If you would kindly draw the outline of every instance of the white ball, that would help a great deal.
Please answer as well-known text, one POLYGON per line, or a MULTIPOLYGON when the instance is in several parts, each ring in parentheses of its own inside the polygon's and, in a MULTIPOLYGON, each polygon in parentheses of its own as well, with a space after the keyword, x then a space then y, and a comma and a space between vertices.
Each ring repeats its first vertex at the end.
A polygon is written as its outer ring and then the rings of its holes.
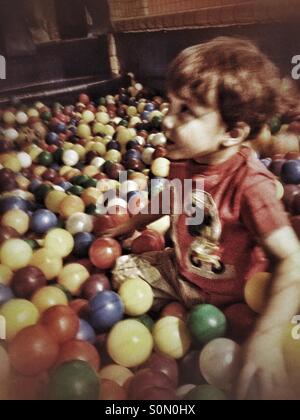
POLYGON ((148 141, 147 139, 148 144, 151 144, 151 146, 156 134, 150 134, 148 137, 148 141))
POLYGON ((23 125, 27 124, 27 123, 29 119, 26 113, 21 111, 19 111, 16 115, 16 120, 18 124, 23 125))
POLYGON ((17 154, 18 159, 23 169, 24 168, 30 168, 32 165, 32 159, 30 155, 24 152, 21 152, 17 154))
POLYGON ((138 142, 139 145, 144 146, 145 146, 146 142, 145 138, 141 136, 137 136, 133 139, 138 142))
POLYGON ((157 133, 159 134, 155 134, 151 142, 151 143, 154 147, 161 146, 165 146, 167 142, 166 136, 162 133, 157 133))
POLYGON ((82 117, 85 122, 86 123, 88 124, 94 121, 95 120, 95 116, 93 112, 89 110, 87 110, 83 112, 82 117))
POLYGON ((144 149, 144 151, 142 157, 143 162, 147 165, 151 165, 153 161, 153 154, 155 153, 155 149, 151 147, 144 149))
POLYGON ((75 166, 79 161, 79 156, 77 152, 73 150, 66 150, 63 154, 63 155, 62 159, 64 164, 67 166, 75 166))
POLYGON ((91 161, 91 165, 94 166, 99 169, 102 167, 105 162, 105 159, 104 159, 100 157, 96 157, 91 161))
POLYGON ((119 190, 121 195, 124 196, 125 196, 130 192, 132 192, 139 191, 139 187, 137 183, 129 180, 122 183, 119 190))
POLYGON ((151 167, 151 170, 154 176, 160 177, 163 178, 167 178, 169 175, 170 171, 170 167, 171 163, 168 159, 164 158, 158 158, 154 160, 151 167))
POLYGON ((84 232, 90 233, 93 229, 93 220, 91 216, 84 213, 79 213, 74 214, 69 217, 66 223, 66 230, 73 235, 84 232))
POLYGON ((6 130, 5 129, 4 134, 7 139, 7 140, 14 141, 19 137, 19 133, 17 132, 18 131, 12 128, 10 128, 6 130))

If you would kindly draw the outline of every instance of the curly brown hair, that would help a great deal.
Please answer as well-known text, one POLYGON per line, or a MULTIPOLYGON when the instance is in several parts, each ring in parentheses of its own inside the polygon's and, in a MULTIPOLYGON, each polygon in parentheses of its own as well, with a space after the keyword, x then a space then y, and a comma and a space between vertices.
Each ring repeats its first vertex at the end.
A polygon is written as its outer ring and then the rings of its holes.
POLYGON ((281 80, 279 69, 270 60, 253 42, 243 39, 228 37, 219 37, 209 42, 190 47, 179 54, 169 67, 167 82, 168 90, 185 99, 195 99, 200 105, 217 107, 229 129, 234 128, 238 122, 246 122, 251 128, 250 138, 254 138, 260 132, 262 128, 272 117, 286 114, 292 107, 297 106, 297 99, 286 94, 286 84, 281 80))

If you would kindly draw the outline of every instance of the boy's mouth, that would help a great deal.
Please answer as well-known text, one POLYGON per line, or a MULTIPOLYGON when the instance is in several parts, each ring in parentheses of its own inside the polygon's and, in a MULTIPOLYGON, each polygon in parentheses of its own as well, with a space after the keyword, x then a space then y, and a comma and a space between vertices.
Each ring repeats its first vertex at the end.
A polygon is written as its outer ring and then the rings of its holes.
POLYGON ((175 146, 175 142, 171 141, 168 137, 167 142, 166 144, 168 146, 166 147, 175 146))

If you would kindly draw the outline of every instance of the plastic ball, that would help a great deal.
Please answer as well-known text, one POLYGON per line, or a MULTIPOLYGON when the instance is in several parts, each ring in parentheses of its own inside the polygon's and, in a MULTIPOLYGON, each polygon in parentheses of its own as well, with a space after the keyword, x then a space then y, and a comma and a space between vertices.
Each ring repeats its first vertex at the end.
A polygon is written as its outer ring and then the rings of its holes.
POLYGON ((84 258, 88 257, 90 248, 95 239, 94 235, 91 234, 86 232, 81 232, 83 233, 79 233, 74 236, 74 244, 73 255, 78 258, 84 258))
POLYGON ((298 160, 290 160, 283 164, 281 175, 281 176, 283 180, 286 184, 300 184, 300 161, 298 160))
POLYGON ((240 354, 241 350, 239 345, 232 341, 227 339, 216 339, 207 344, 202 351, 199 359, 200 367, 203 376, 210 385, 212 385, 221 390, 230 391, 233 385, 234 379, 237 377, 238 373, 240 358, 240 354))
POLYGON ((74 247, 75 242, 73 236, 67 231, 63 229, 57 228, 58 229, 53 229, 47 233, 44 243, 45 248, 50 250, 57 255, 64 258, 70 255, 74 247))
POLYGON ((108 278, 105 274, 95 274, 89 277, 89 278, 84 284, 82 288, 82 295, 85 299, 90 300, 100 293, 101 293, 106 290, 110 290, 111 288, 110 282, 108 278))
POLYGON ((11 282, 12 276, 13 278, 13 273, 11 269, 8 267, 2 264, 0 264, 0 284, 6 286, 8 286, 11 282))
POLYGON ((68 301, 65 293, 57 287, 52 286, 48 286, 40 289, 34 294, 32 298, 32 302, 41 314, 48 310, 48 309, 58 305, 63 305, 68 306, 68 301))
POLYGON ((161 318, 168 316, 177 317, 183 321, 186 322, 187 318, 187 311, 183 305, 181 303, 177 302, 173 302, 164 307, 160 315, 161 318))
POLYGON ((61 365, 67 362, 76 360, 80 360, 87 363, 97 371, 100 369, 100 357, 95 347, 86 341, 72 340, 63 344, 60 350, 59 355, 57 361, 57 365, 61 365))
POLYGON ((173 388, 177 388, 179 381, 179 371, 177 361, 167 356, 157 353, 153 353, 148 361, 139 368, 142 369, 150 369, 153 371, 160 372, 167 376, 169 379, 173 388))
POLYGON ((95 116, 93 112, 91 111, 87 110, 83 112, 82 117, 82 118, 86 124, 88 124, 94 121, 95 120, 95 116))
POLYGON ((23 235, 28 231, 29 227, 29 217, 27 213, 26 213, 22 210, 17 209, 13 209, 4 214, 1 221, 2 226, 12 227, 14 229, 21 235, 23 235))
POLYGON ((90 275, 86 268, 80 264, 70 264, 65 266, 59 274, 58 279, 58 283, 64 287, 67 290, 74 296, 78 296, 80 294, 82 286, 86 281, 90 275))
POLYGON ((105 112, 98 112, 96 115, 96 120, 100 123, 105 125, 109 123, 110 119, 109 115, 105 112))
POLYGON ((12 299, 3 305, 0 310, 0 315, 4 317, 6 321, 6 336, 9 341, 15 337, 18 333, 20 331, 27 327, 34 325, 38 322, 39 314, 37 309, 34 304, 26 300, 18 299, 12 299))
POLYGON ((31 218, 30 227, 31 231, 32 231, 38 234, 44 234, 50 230, 51 229, 57 226, 58 221, 56 215, 48 210, 47 210, 41 209, 43 210, 38 210, 33 214, 31 218))
POLYGON ((151 168, 151 170, 154 176, 163 177, 161 178, 166 178, 169 176, 170 168, 170 164, 171 164, 169 160, 165 158, 158 158, 153 161, 151 168))
POLYGON ((49 281, 57 277, 61 270, 63 265, 62 259, 57 253, 53 253, 52 249, 44 248, 38 250, 34 253, 29 264, 41 270, 45 276, 49 281))
POLYGON ((4 169, 0 169, 0 192, 7 192, 12 191, 17 188, 17 181, 16 176, 13 171, 3 168, 4 169))
POLYGON ((246 302, 251 309, 258 314, 262 314, 266 307, 267 302, 269 293, 272 285, 272 275, 269 273, 257 273, 248 280, 245 289, 245 298, 246 302))
POLYGON ((101 369, 99 373, 99 378, 100 376, 101 381, 106 379, 107 380, 117 383, 118 385, 122 387, 126 385, 126 383, 134 377, 134 374, 127 368, 122 366, 111 364, 101 369))
POLYGON ((93 222, 92 217, 84 213, 75 213, 69 217, 66 223, 66 229, 73 235, 83 232, 88 232, 88 233, 92 232, 93 228, 93 222))
POLYGON ((17 139, 19 135, 18 131, 12 128, 10 128, 6 130, 5 129, 4 134, 6 139, 10 141, 14 141, 17 140, 17 139))
POLYGON ((46 328, 40 325, 29 327, 21 331, 14 339, 9 346, 9 354, 12 366, 19 373, 25 376, 35 376, 48 370, 53 366, 58 356, 59 350, 58 345, 49 333, 46 328))
POLYGON ((86 321, 84 319, 80 319, 80 323, 78 331, 77 330, 76 340, 82 341, 86 341, 94 345, 96 342, 96 335, 94 330, 90 324, 86 321))
POLYGON ((111 291, 105 291, 95 296, 90 302, 91 318, 91 323, 96 330, 103 332, 108 330, 122 319, 124 314, 124 307, 123 303, 120 298, 117 294, 111 291))
POLYGON ((48 193, 45 199, 45 205, 48 210, 54 213, 59 213, 60 205, 62 202, 67 196, 65 192, 61 191, 53 190, 48 193))
POLYGON ((72 196, 68 196, 61 202, 60 207, 60 214, 63 218, 67 219, 75 213, 84 213, 85 207, 84 203, 81 198, 73 195, 72 196))
POLYGON ((191 338, 186 326, 184 322, 178 318, 174 317, 164 317, 155 324, 153 331, 153 336, 156 348, 159 351, 163 354, 171 357, 175 359, 179 359, 183 357, 188 351, 191 345, 191 338))
POLYGON ((79 162, 79 156, 77 152, 73 150, 66 150, 63 154, 62 158, 63 162, 65 165, 73 167, 74 166, 79 162))
POLYGON ((126 320, 118 323, 111 331, 108 338, 107 346, 110 357, 118 364, 125 367, 130 368, 138 366, 146 362, 149 358, 152 352, 153 346, 153 339, 151 334, 147 328, 139 322, 134 320, 126 320))
POLYGON ((211 305, 205 305, 197 305, 190 313, 188 317, 187 325, 193 337, 197 343, 202 344, 206 344, 215 339, 220 338, 225 336, 227 325, 226 319, 223 313, 217 308, 211 305))
POLYGON ((33 252, 30 246, 24 241, 20 239, 8 239, 2 246, 0 251, 0 255, 1 263, 12 269, 14 271, 26 267, 29 263, 32 257, 33 252))
POLYGON ((42 152, 38 157, 38 163, 43 166, 46 167, 50 167, 53 163, 53 155, 49 152, 42 152))
POLYGON ((12 279, 11 287, 16 297, 24 299, 30 299, 35 292, 39 289, 43 287, 48 283, 43 273, 37 267, 28 266, 15 272, 12 279))
POLYGON ((193 389, 187 394, 186 399, 188 401, 227 401, 228 399, 225 393, 222 391, 210 385, 201 385, 193 389))
POLYGON ((14 298, 14 295, 12 291, 8 286, 4 286, 3 284, 0 284, 0 306, 4 304, 14 298))
POLYGON ((81 361, 71 361, 59 366, 51 375, 49 384, 48 397, 49 400, 66 401, 64 400, 73 401, 84 400, 82 401, 98 400, 100 389, 100 383, 95 371, 88 363, 81 361))
POLYGON ((99 397, 100 401, 123 401, 127 400, 127 397, 126 390, 119 385, 115 382, 105 379, 101 381, 101 388, 100 395, 99 397))
POLYGON ((29 204, 27 201, 20 197, 14 196, 7 196, 9 197, 5 197, 0 200, 0 213, 3 214, 10 210, 15 209, 17 209, 25 211, 29 210, 29 204))
POLYGON ((32 165, 32 160, 31 156, 27 153, 23 152, 21 152, 17 154, 17 156, 21 165, 23 169, 30 168, 32 165))
POLYGON ((144 151, 142 157, 143 162, 147 165, 152 165, 153 160, 153 156, 155 152, 155 149, 151 147, 147 147, 144 151))
MULTIPOLYGON (((137 373, 130 383, 128 392, 130 400, 148 400, 152 399, 151 396, 156 390, 158 395, 156 399, 160 400, 167 389, 171 391, 172 384, 168 376, 161 372, 149 369, 143 369, 137 373)), ((170 398, 171 400, 174 398, 170 398)))
POLYGON ((87 124, 80 124, 77 129, 77 134, 80 138, 87 139, 91 136, 91 129, 89 125, 87 124))
POLYGON ((100 239, 96 240, 91 247, 89 252, 90 258, 93 264, 98 268, 102 270, 106 270, 110 269, 114 266, 117 259, 122 255, 122 251, 121 247, 119 243, 113 239, 107 238, 100 239))
POLYGON ((43 314, 40 322, 48 331, 59 344, 61 344, 69 341, 75 339, 79 326, 79 319, 72 309, 66 306, 58 305, 49 309, 43 314))
POLYGON ((131 279, 124 282, 118 292, 125 306, 125 313, 130 316, 137 316, 142 315, 148 312, 153 305, 154 297, 152 289, 149 284, 142 280, 138 279, 131 279))

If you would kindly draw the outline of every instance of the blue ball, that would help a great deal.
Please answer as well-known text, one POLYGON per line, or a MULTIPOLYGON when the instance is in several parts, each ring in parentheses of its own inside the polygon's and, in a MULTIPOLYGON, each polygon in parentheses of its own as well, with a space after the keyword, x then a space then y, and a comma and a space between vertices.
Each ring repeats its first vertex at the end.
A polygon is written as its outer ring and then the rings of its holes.
POLYGON ((0 306, 4 304, 14 298, 14 295, 11 289, 8 287, 1 284, 0 285, 0 306))
POLYGON ((142 155, 141 154, 138 150, 132 149, 128 151, 127 151, 124 157, 124 161, 127 161, 131 159, 136 159, 140 160, 142 159, 142 155))
POLYGON ((58 123, 54 128, 54 131, 59 134, 61 133, 65 133, 67 128, 66 124, 62 122, 58 123))
POLYGON ((95 344, 96 342, 96 334, 94 330, 90 324, 86 321, 82 319, 80 319, 80 325, 79 330, 76 337, 77 340, 89 342, 91 344, 95 344))
POLYGON ((49 132, 46 137, 46 143, 49 145, 57 145, 57 147, 60 143, 59 137, 57 133, 53 132, 49 132))
POLYGON ((150 119, 150 112, 148 111, 143 111, 141 115, 141 119, 144 121, 149 121, 150 119))
POLYGON ((64 191, 66 191, 73 187, 73 184, 67 181, 64 181, 60 183, 57 185, 64 189, 64 191))
POLYGON ((132 140, 128 142, 126 146, 127 151, 132 150, 130 149, 135 149, 139 144, 137 140, 132 140))
POLYGON ((35 233, 40 234, 44 234, 50 230, 51 229, 57 226, 58 221, 56 215, 50 211, 46 210, 42 209, 44 210, 37 210, 32 216, 30 224, 30 229, 35 233))
POLYGON ((156 109, 154 104, 153 103, 149 103, 145 106, 144 111, 152 112, 156 109))
POLYGON ((77 233, 74 237, 74 242, 75 242, 73 250, 73 254, 76 258, 80 258, 79 259, 88 257, 89 253, 89 250, 92 244, 95 240, 95 236, 87 232, 79 232, 81 233, 77 233))
POLYGON ((42 181, 38 180, 39 179, 34 179, 30 184, 28 188, 28 191, 32 193, 34 193, 37 188, 41 185, 42 185, 42 181))
POLYGON ((300 160, 290 160, 283 165, 281 175, 283 181, 287 184, 300 184, 300 160))
POLYGON ((115 140, 110 141, 107 145, 107 150, 114 150, 121 151, 121 146, 119 142, 115 140))
POLYGON ((20 197, 10 196, 9 197, 5 197, 0 200, 0 213, 3 214, 10 210, 14 209, 18 209, 23 211, 26 212, 29 208, 29 202, 20 197))
POLYGON ((102 332, 108 331, 111 328, 117 323, 123 319, 124 313, 124 307, 123 303, 118 294, 114 292, 110 291, 105 291, 95 296, 90 302, 91 316, 91 324, 97 331, 102 332))

